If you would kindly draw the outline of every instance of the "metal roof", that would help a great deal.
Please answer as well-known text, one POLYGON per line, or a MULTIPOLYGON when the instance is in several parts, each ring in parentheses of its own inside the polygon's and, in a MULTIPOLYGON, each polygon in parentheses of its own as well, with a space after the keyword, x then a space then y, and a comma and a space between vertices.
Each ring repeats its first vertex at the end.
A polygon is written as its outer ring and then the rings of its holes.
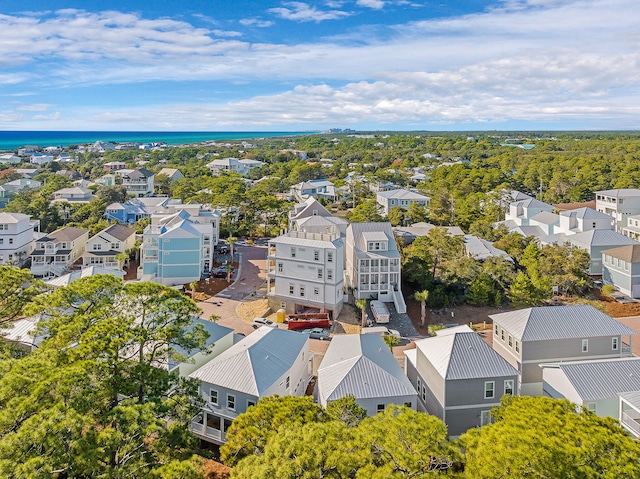
POLYGON ((399 255, 393 234, 393 230, 389 222, 365 222, 363 223, 351 223, 348 228, 347 232, 347 236, 351 235, 353 239, 353 243, 356 249, 365 252, 367 251, 367 243, 363 233, 379 232, 383 233, 388 241, 388 252, 394 252, 398 257, 399 255))
POLYGON ((317 385, 320 398, 322 402, 333 401, 350 394, 357 399, 416 395, 416 392, 381 336, 377 335, 342 335, 333 338, 318 370, 318 380, 317 385))
POLYGON ((501 257, 508 261, 513 262, 513 259, 504 251, 494 247, 493 243, 473 235, 464 235, 464 244, 468 254, 475 259, 482 260, 492 257, 501 257))
POLYGON ((620 393, 619 396, 624 399, 627 403, 631 405, 637 409, 640 410, 640 391, 632 391, 628 392, 620 393))
POLYGON ((574 210, 561 211, 560 216, 574 217, 582 219, 601 219, 614 220, 611 216, 588 207, 581 207, 583 208, 572 209, 574 210))
POLYGON ((259 397, 290 369, 300 354, 303 348, 308 348, 308 336, 296 332, 263 326, 258 329, 192 373, 189 377, 214 385, 259 397))
POLYGON ((377 193, 378 196, 389 199, 398 199, 421 200, 429 200, 429 197, 411 190, 401 189, 393 189, 395 190, 382 191, 377 193))
POLYGON ((541 208, 546 209, 550 211, 553 210, 553 206, 544 202, 538 200, 534 198, 527 199, 515 202, 516 205, 521 205, 525 208, 541 208))
POLYGON ((550 225, 550 224, 559 223, 560 219, 558 214, 552 213, 547 211, 543 211, 530 218, 530 221, 535 221, 539 223, 550 225))
POLYGON ((433 366, 445 380, 454 380, 514 376, 518 374, 517 370, 487 344, 474 332, 456 332, 452 334, 447 334, 423 339, 416 342, 416 346, 419 351, 433 366))
POLYGON ((493 321, 504 328, 517 339, 523 341, 539 341, 563 339, 596 337, 621 335, 625 336, 637 334, 637 332, 623 325, 614 319, 589 305, 576 305, 574 306, 555 306, 537 307, 497 314, 489 316, 493 321))
POLYGON ((598 229, 567 236, 566 241, 576 245, 588 248, 592 247, 605 246, 615 247, 617 246, 638 244, 638 242, 612 230, 598 229))
POLYGON ((592 401, 617 398, 621 392, 630 391, 640 391, 640 358, 622 358, 618 359, 611 359, 587 361, 581 361, 544 365, 540 367, 547 368, 557 368, 561 370, 583 401, 592 401))
POLYGON ((628 188, 626 189, 621 189, 603 190, 594 192, 597 195, 604 195, 614 197, 621 197, 640 196, 640 189, 634 189, 628 188))

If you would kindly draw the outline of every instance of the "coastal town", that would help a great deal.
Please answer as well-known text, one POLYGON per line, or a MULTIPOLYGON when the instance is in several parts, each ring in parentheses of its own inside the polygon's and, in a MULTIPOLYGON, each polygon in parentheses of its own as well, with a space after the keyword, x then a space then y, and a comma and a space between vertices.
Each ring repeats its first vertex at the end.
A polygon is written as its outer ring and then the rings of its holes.
MULTIPOLYGON (((181 145, 96 142, 88 145, 23 147, 0 154, 0 267, 8 285, 16 278, 15 289, 3 296, 2 342, 12 358, 36 357, 40 351, 93 351, 83 333, 109 315, 126 317, 132 331, 154 318, 164 321, 154 339, 128 344, 126 328, 113 333, 123 343, 97 355, 96 363, 120 368, 138 381, 136 390, 113 389, 114 404, 149 398, 135 369, 145 362, 146 389, 159 388, 158 397, 171 397, 170 381, 192 383, 191 415, 182 422, 200 448, 236 469, 242 455, 236 447, 244 419, 274 398, 304 398, 321 409, 350 400, 364 418, 381 417, 396 407, 441 421, 451 442, 495 425, 499 411, 513 397, 569 401, 574 412, 601 418, 628 440, 640 438, 640 200, 638 175, 591 182, 586 179, 593 164, 576 164, 576 157, 595 147, 640 152, 639 139, 584 138, 576 154, 565 153, 578 142, 574 136, 369 134, 336 129, 319 135, 181 145), (533 167, 533 158, 562 150, 565 155, 549 156, 559 172, 569 164, 586 180, 572 183, 551 171, 533 167), (154 382, 155 369, 174 379, 154 382), (179 332, 164 330, 174 321, 179 332)), ((437 467, 453 473, 457 459, 447 459, 437 467)), ((604 160, 599 168, 615 169, 604 160)))

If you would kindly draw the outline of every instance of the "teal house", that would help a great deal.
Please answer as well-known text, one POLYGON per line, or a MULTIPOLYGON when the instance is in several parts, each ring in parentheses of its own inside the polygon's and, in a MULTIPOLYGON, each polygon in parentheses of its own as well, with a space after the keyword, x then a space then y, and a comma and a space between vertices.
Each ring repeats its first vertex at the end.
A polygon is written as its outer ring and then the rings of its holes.
POLYGON ((169 286, 185 284, 201 278, 202 273, 210 268, 213 263, 213 246, 215 242, 215 238, 213 226, 210 222, 201 223, 184 209, 172 215, 152 215, 151 224, 145 229, 143 241, 141 248, 141 264, 138 274, 138 279, 145 281, 152 281, 169 286))

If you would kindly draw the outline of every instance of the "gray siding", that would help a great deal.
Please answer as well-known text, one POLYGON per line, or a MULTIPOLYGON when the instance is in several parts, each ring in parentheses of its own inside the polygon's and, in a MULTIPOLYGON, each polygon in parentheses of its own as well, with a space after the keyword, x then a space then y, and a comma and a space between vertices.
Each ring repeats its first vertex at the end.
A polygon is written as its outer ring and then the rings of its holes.
POLYGON ((484 404, 491 405, 498 403, 504 392, 506 380, 512 380, 515 388, 517 388, 518 376, 514 376, 499 378, 483 378, 462 380, 450 381, 446 381, 446 407, 455 407, 469 405, 477 405, 484 404), (487 381, 494 381, 494 397, 489 399, 484 399, 484 386, 487 381))

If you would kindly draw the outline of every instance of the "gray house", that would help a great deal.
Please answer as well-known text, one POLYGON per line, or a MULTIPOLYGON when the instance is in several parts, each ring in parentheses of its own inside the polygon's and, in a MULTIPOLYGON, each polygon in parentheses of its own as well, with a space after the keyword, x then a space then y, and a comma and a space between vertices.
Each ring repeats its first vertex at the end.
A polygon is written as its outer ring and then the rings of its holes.
POLYGON ((538 307, 491 315, 494 324, 493 339, 493 348, 520 372, 520 394, 535 396, 543 394, 543 382, 541 364, 570 361, 615 358, 631 356, 631 338, 636 332, 589 305, 538 307))
POLYGON ((380 335, 369 334, 337 336, 333 338, 319 367, 316 391, 316 399, 325 408, 328 403, 349 395, 354 395, 357 404, 367 410, 368 415, 372 416, 384 410, 388 404, 403 405, 416 410, 417 393, 380 335))
POLYGON ((591 259, 588 274, 593 275, 601 275, 603 271, 602 264, 602 252, 605 250, 623 246, 640 244, 636 241, 612 230, 603 229, 601 230, 592 230, 581 233, 566 236, 565 241, 575 246, 588 252, 591 259))
POLYGON ((478 334, 465 327, 457 327, 442 331, 441 335, 416 341, 416 349, 405 351, 405 370, 409 379, 418 391, 418 410, 427 412, 440 418, 447 425, 450 436, 458 436, 470 428, 484 425, 491 421, 490 410, 500 403, 500 398, 505 394, 518 395, 518 371, 483 341, 478 334))
POLYGON ((553 398, 565 398, 579 406, 583 406, 597 415, 603 417, 609 416, 618 419, 620 414, 620 393, 632 391, 640 391, 640 358, 621 358, 589 361, 580 361, 542 365, 544 395, 553 398))
POLYGON ((188 376, 201 382, 199 390, 205 403, 201 412, 193 419, 190 429, 197 437, 219 445, 226 442, 226 432, 234 419, 256 403, 261 398, 277 394, 281 396, 287 395, 300 396, 304 395, 313 371, 312 356, 309 351, 308 336, 296 332, 263 326, 210 361, 188 376))
POLYGON ((614 286, 620 292, 632 298, 640 298, 640 242, 639 244, 629 245, 616 248, 608 249, 602 251, 602 278, 603 284, 614 286))

